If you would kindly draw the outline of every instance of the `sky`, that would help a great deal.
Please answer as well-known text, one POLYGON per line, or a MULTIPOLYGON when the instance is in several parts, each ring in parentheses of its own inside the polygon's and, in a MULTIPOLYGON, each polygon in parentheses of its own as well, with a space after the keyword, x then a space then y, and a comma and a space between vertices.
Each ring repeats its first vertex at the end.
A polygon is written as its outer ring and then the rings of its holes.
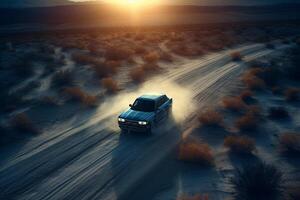
MULTIPOLYGON (((300 3, 300 0, 143 0, 141 1, 149 2, 154 1, 159 2, 164 4, 179 5, 187 4, 194 5, 259 5, 266 4, 287 3, 300 3)), ((0 0, 0 7, 13 7, 34 6, 44 6, 63 5, 71 1, 77 2, 82 1, 90 1, 88 0, 0 0)), ((114 1, 124 1, 122 0, 95 0, 93 1, 102 2, 106 2, 106 3, 114 1)), ((123 0, 126 1, 131 1, 129 0, 123 0)))
MULTIPOLYGON (((251 5, 268 4, 287 3, 300 3, 300 0, 160 0, 159 2, 163 3, 172 4, 185 4, 204 5, 251 5)), ((109 0, 97 0, 100 1, 109 2, 109 0)), ((74 1, 87 1, 85 0, 71 0, 74 1)))

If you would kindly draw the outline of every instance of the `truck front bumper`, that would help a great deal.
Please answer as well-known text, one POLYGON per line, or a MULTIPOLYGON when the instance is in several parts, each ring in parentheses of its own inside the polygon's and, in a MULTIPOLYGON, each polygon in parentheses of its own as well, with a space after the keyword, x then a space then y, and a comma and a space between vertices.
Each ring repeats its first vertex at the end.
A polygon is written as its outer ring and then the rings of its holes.
POLYGON ((151 130, 151 125, 149 123, 146 125, 142 125, 138 124, 138 122, 127 121, 125 122, 119 122, 119 125, 120 129, 125 130, 139 132, 146 132, 151 130))

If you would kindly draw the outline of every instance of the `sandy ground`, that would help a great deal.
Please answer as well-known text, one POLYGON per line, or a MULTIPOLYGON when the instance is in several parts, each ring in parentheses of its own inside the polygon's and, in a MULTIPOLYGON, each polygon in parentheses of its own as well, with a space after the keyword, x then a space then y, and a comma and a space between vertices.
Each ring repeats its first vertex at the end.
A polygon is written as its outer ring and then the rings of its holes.
POLYGON ((0 199, 130 199, 174 199, 184 193, 195 193, 202 190, 215 193, 216 198, 222 198, 227 195, 230 189, 227 183, 219 184, 219 180, 232 168, 231 164, 226 165, 227 159, 222 157, 222 151, 217 158, 222 165, 222 171, 220 168, 204 170, 186 170, 171 159, 173 150, 181 139, 181 135, 192 122, 195 108, 203 108, 215 104, 233 87, 233 83, 245 68, 245 63, 279 52, 291 46, 289 45, 278 45, 275 50, 268 49, 262 44, 243 45, 236 49, 223 51, 184 63, 179 64, 162 75, 147 81, 140 89, 130 88, 105 100, 97 110, 60 125, 15 147, 9 147, 0 153, 1 158, 0 175, 0 199), (118 114, 128 106, 139 94, 151 92, 164 92, 174 99, 174 119, 151 136, 131 134, 121 134, 117 127, 116 121, 118 114), (244 57, 244 62, 233 62, 229 54, 233 51, 240 51, 244 57), (149 179, 149 174, 153 174, 154 169, 154 175, 149 179))

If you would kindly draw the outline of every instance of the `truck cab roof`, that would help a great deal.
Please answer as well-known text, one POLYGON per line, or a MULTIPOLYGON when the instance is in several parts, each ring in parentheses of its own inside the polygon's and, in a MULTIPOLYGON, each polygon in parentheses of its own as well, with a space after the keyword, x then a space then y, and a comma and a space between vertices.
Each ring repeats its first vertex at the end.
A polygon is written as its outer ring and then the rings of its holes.
POLYGON ((139 99, 148 100, 157 101, 163 97, 167 95, 163 94, 145 94, 147 95, 143 95, 138 98, 139 99))

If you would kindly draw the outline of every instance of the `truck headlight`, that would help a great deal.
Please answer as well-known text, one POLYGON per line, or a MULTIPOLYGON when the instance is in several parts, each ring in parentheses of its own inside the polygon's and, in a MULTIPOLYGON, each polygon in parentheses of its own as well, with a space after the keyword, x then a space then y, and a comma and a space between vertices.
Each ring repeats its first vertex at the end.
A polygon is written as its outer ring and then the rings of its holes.
POLYGON ((149 123, 145 121, 139 121, 139 123, 138 121, 139 125, 147 125, 149 123))
POLYGON ((126 120, 122 118, 118 118, 118 121, 121 122, 125 122, 126 120))

